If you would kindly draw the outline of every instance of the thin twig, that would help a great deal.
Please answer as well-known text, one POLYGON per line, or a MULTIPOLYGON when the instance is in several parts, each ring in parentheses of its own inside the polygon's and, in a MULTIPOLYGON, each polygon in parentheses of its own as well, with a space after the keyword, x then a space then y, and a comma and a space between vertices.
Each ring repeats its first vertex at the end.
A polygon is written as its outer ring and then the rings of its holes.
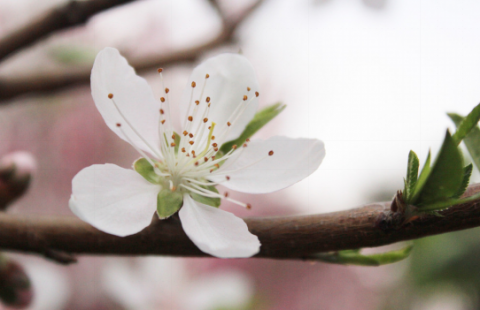
MULTIPOLYGON (((347 211, 313 215, 245 219, 250 231, 259 237, 262 245, 260 253, 255 257, 281 259, 308 259, 320 252, 379 246, 407 240, 480 226, 480 200, 454 206, 441 212, 442 217, 431 215, 425 215, 397 229, 391 230, 382 229, 379 221, 388 210, 390 203, 375 203, 347 211)), ((100 231, 76 218, 64 217, 32 217, 17 215, 0 214, 0 249, 34 253, 44 255, 46 247, 54 251, 78 254, 113 255, 162 255, 199 257, 208 256, 197 249, 185 234, 178 219, 172 218, 162 221, 153 221, 151 225, 138 234, 126 237, 117 237, 100 231)), ((464 197, 480 192, 480 183, 469 187, 464 197)))
POLYGON ((92 0, 88 1, 70 1, 55 8, 43 15, 37 18, 21 28, 11 33, 0 39, 0 62, 8 56, 45 38, 49 35, 55 32, 71 27, 85 23, 90 17, 100 12, 113 7, 133 1, 134 0, 92 0))
MULTIPOLYGON (((227 20, 222 17, 223 22, 223 29, 217 37, 206 43, 190 48, 173 52, 166 55, 156 55, 136 60, 131 61, 131 65, 140 73, 160 67, 164 67, 175 64, 193 62, 205 52, 228 43, 232 41, 234 32, 238 25, 250 15, 263 1, 259 0, 234 19, 227 20)), ((24 78, 10 79, 0 79, 0 101, 0 105, 6 103, 4 100, 10 99, 18 96, 33 93, 42 93, 56 91, 66 87, 89 83, 90 75, 90 68, 72 73, 60 73, 48 75, 34 76, 24 78)))

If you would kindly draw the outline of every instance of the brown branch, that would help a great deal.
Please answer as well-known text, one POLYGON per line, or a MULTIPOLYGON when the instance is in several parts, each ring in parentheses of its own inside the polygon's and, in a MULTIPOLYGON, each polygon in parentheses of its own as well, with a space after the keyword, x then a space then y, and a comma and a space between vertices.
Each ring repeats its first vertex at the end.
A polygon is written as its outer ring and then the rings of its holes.
MULTIPOLYGON (((251 232, 259 237, 262 244, 260 252, 256 257, 282 259, 308 259, 315 253, 384 245, 407 240, 480 226, 480 199, 473 202, 457 205, 441 212, 443 217, 425 215, 395 230, 383 230, 379 222, 387 211, 390 203, 377 203, 346 211, 314 215, 259 218, 249 218, 245 220, 251 232)), ((121 238, 104 233, 76 218, 62 217, 32 217, 17 215, 0 214, 0 249, 44 254, 47 248, 52 251, 79 254, 112 255, 139 255, 208 256, 197 249, 185 234, 178 219, 174 217, 163 221, 153 221, 152 225, 135 235, 121 238)), ((465 196, 470 196, 480 191, 480 183, 469 187, 465 196)))
POLYGON ((88 1, 70 1, 55 8, 43 15, 37 18, 23 27, 11 33, 0 39, 0 61, 19 50, 29 46, 38 41, 57 31, 85 23, 91 16, 110 8, 133 1, 134 0, 92 0, 88 1))
MULTIPOLYGON (((217 37, 210 41, 195 47, 178 51, 165 55, 157 55, 136 60, 131 61, 131 65, 139 72, 149 70, 153 68, 164 67, 175 64, 182 63, 194 62, 202 53, 230 42, 233 38, 233 34, 238 25, 250 15, 263 1, 259 0, 236 18, 227 20, 222 17, 223 23, 223 29, 217 37)), ((62 73, 38 76, 32 76, 27 78, 7 79, 0 79, 0 100, 5 100, 31 93, 40 93, 56 91, 66 87, 82 84, 89 83, 90 75, 90 68, 85 69, 85 70, 73 73, 62 73)), ((6 103, 0 101, 0 105, 6 103)))

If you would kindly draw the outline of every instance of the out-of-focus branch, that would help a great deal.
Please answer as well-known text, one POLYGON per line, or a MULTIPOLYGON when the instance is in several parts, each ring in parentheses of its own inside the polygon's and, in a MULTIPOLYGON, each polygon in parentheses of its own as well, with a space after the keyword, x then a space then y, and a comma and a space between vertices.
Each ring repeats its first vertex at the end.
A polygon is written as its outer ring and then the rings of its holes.
POLYGON ((29 46, 53 33, 67 28, 85 23, 91 16, 110 8, 133 1, 134 0, 91 0, 89 1, 70 1, 55 8, 49 11, 45 14, 35 19, 23 27, 11 33, 0 39, 0 61, 17 51, 29 46))
MULTIPOLYGON (((223 26, 222 30, 218 36, 212 40, 198 46, 173 52, 170 54, 147 57, 137 60, 131 61, 131 65, 139 72, 167 66, 179 63, 193 62, 203 53, 214 48, 230 42, 233 38, 234 31, 241 22, 246 18, 261 4, 262 0, 259 0, 234 19, 227 19, 222 16, 223 26)), ((20 95, 24 95, 30 93, 38 93, 55 91, 70 86, 88 83, 90 76, 90 68, 84 71, 69 73, 61 73, 49 75, 35 76, 26 78, 12 79, 0 79, 0 100, 10 99, 20 95)))
MULTIPOLYGON (((399 228, 386 230, 381 222, 391 203, 375 203, 351 210, 326 214, 262 218, 249 218, 245 219, 250 231, 259 237, 262 245, 260 253, 255 257, 281 259, 314 259, 313 255, 321 252, 379 246, 407 240, 480 226, 480 199, 475 201, 455 206, 440 212, 442 216, 424 215, 399 228)), ((113 255, 161 255, 198 257, 207 255, 198 250, 185 234, 178 219, 174 217, 164 221, 154 220, 152 225, 135 235, 124 237, 117 237, 100 231, 76 218, 64 217, 31 217, 16 215, 0 214, 0 249, 45 254, 46 250, 78 254, 113 255)), ((480 183, 469 187, 464 197, 480 192, 480 183)))

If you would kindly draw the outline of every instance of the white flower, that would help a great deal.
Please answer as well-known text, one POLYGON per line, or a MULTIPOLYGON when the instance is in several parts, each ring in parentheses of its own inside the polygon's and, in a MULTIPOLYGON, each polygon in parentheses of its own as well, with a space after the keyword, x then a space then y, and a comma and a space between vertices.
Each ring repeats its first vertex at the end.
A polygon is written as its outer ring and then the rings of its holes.
POLYGON ((218 270, 202 275, 191 275, 183 260, 172 258, 145 257, 136 259, 132 262, 118 258, 109 260, 102 270, 101 285, 108 296, 127 309, 133 309, 152 310, 156 309, 169 310, 188 310, 193 309, 198 310, 221 309, 242 309, 253 299, 255 292, 255 286, 252 279, 239 270, 231 269, 218 270))
POLYGON ((318 168, 325 155, 324 144, 320 140, 276 137, 263 141, 255 140, 233 148, 225 154, 221 154, 220 148, 224 143, 239 137, 256 112, 258 104, 258 85, 252 66, 245 57, 237 54, 223 54, 209 59, 194 69, 180 104, 183 128, 176 134, 172 126, 168 94, 170 90, 162 85, 164 94, 159 101, 154 99, 152 91, 145 80, 138 76, 116 49, 107 47, 98 54, 93 67, 91 77, 92 96, 98 109, 108 126, 120 137, 132 145, 144 158, 134 163, 134 170, 124 169, 112 164, 94 165, 84 169, 75 176, 72 182, 71 210, 84 221, 105 232, 120 236, 135 234, 150 224, 152 216, 156 209, 162 219, 178 212, 184 231, 201 251, 219 257, 249 257, 259 252, 260 243, 257 237, 251 234, 243 220, 217 208, 219 199, 226 199, 249 209, 250 205, 232 199, 218 193, 214 186, 219 184, 236 191, 251 193, 268 193, 288 187, 306 177, 318 168))

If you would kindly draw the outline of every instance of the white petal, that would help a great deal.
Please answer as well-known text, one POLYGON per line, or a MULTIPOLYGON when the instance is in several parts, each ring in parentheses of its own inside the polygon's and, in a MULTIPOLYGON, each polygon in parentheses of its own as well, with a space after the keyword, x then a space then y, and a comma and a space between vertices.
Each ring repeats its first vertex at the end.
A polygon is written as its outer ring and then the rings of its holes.
POLYGON ((239 192, 256 193, 267 193, 276 191, 287 187, 307 177, 317 169, 325 156, 325 150, 323 142, 315 139, 293 139, 285 137, 273 137, 267 140, 254 140, 249 143, 247 147, 241 150, 237 150, 238 154, 233 156, 227 160, 223 166, 212 175, 209 179, 213 181, 224 181, 227 174, 231 179, 221 184, 228 188, 239 192), (270 151, 274 152, 273 156, 267 155, 270 151))
POLYGON ((93 165, 82 170, 72 179, 72 195, 69 204, 71 211, 80 218, 100 230, 118 236, 124 236, 137 233, 149 225, 156 209, 157 195, 160 189, 158 185, 151 184, 136 172, 132 170, 122 168, 112 164, 93 165))
MULTIPOLYGON (((227 128, 226 123, 239 104, 243 102, 243 96, 246 95, 249 99, 254 98, 248 105, 246 109, 234 125, 231 126, 230 131, 225 141, 237 138, 243 131, 248 122, 253 118, 258 106, 258 100, 255 96, 255 92, 259 90, 258 84, 252 64, 244 56, 237 54, 231 54, 227 53, 208 59, 195 68, 192 73, 183 94, 181 104, 182 126, 188 110, 192 89, 191 82, 195 81, 197 85, 194 89, 193 101, 200 100, 199 111, 203 111, 207 105, 205 102, 207 96, 211 98, 211 109, 208 118, 210 124, 211 120, 217 124, 215 134, 218 138, 221 132, 227 128), (205 81, 206 73, 210 76, 207 80, 205 89, 202 98, 200 97, 205 81), (247 91, 247 86, 252 89, 247 91)), ((197 113, 198 117, 194 118, 194 123, 192 128, 197 129, 197 121, 201 121, 201 113, 197 113)), ((192 111, 195 104, 192 104, 192 111)))
POLYGON ((91 84, 92 96, 99 111, 110 129, 116 133, 119 137, 128 142, 121 130, 117 127, 117 123, 121 124, 123 130, 136 145, 143 150, 152 153, 152 147, 158 154, 159 148, 158 128, 160 113, 159 114, 160 104, 154 97, 151 89, 146 80, 136 75, 134 70, 116 49, 107 47, 98 53, 94 63, 91 75, 91 84), (108 97, 110 93, 114 95, 113 99, 128 122, 120 114, 113 103, 108 97), (129 121, 138 133, 137 135, 128 124, 129 121), (150 144, 151 148, 140 138, 138 134, 150 144))
POLYGON ((226 258, 231 258, 250 257, 258 253, 260 247, 260 243, 257 237, 249 232, 247 226, 243 220, 228 212, 196 202, 187 194, 184 194, 184 206, 180 209, 179 214, 183 229, 188 236, 199 249, 206 253, 217 257, 226 258))

